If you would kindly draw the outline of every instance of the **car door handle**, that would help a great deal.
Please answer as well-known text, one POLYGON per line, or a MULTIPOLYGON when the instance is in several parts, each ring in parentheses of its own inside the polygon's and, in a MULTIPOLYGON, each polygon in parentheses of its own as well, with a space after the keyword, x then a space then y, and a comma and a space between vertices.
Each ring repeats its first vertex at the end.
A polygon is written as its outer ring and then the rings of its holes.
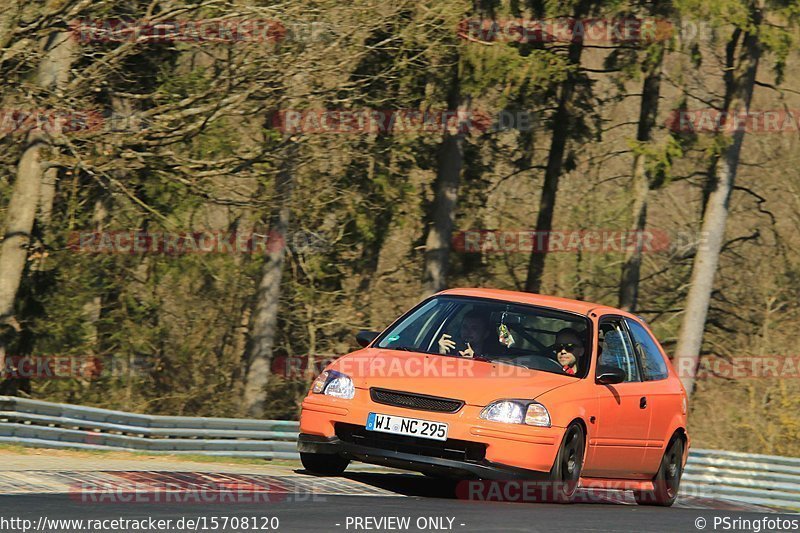
POLYGON ((641 409, 645 409, 647 406, 647 398, 645 397, 641 397, 640 400, 640 407, 641 409))

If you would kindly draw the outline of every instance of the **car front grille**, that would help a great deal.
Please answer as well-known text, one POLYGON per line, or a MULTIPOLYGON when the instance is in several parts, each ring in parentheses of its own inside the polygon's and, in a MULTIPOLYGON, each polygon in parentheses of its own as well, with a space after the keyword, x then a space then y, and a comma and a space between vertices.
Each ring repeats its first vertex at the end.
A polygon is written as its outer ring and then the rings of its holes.
POLYGON ((378 388, 370 388, 370 396, 372 400, 377 403, 399 407, 436 412, 455 413, 464 405, 463 401, 459 400, 430 396, 411 393, 378 388))
POLYGON ((363 426, 341 423, 335 423, 335 430, 337 437, 342 441, 367 447, 416 455, 461 461, 479 462, 485 458, 486 450, 486 444, 453 439, 438 441, 416 437, 381 433, 368 430, 363 426))

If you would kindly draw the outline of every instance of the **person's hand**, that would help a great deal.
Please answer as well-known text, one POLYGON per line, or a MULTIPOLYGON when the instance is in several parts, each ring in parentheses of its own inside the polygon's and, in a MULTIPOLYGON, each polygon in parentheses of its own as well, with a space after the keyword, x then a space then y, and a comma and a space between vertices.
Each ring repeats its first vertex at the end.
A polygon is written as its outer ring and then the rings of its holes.
POLYGON ((467 343, 467 347, 464 351, 459 351, 459 354, 464 357, 472 358, 476 355, 473 349, 470 344, 471 343, 467 343))
POLYGON ((455 341, 451 340, 451 336, 447 334, 443 334, 438 341, 439 349, 440 354, 448 354, 450 350, 454 348, 456 345, 455 341))

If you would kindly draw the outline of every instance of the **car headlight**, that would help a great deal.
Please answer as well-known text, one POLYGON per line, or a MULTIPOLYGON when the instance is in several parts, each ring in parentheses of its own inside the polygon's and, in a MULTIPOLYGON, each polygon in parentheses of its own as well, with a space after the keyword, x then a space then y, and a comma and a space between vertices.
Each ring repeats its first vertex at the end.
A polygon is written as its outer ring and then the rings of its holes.
POLYGON ((353 399, 355 392, 355 388, 350 377, 334 370, 329 370, 323 372, 317 377, 312 386, 312 393, 319 393, 343 399, 353 399))
POLYGON ((551 423, 549 413, 545 407, 541 404, 536 402, 523 400, 498 400, 486 406, 480 414, 480 418, 492 421, 513 424, 524 424, 542 427, 550 427, 551 423))

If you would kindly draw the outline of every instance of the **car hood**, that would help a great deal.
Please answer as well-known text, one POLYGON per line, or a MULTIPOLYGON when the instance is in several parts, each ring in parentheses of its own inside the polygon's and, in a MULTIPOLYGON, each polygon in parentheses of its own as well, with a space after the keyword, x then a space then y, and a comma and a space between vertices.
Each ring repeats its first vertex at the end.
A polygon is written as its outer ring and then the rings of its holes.
POLYGON ((372 348, 368 348, 338 359, 331 368, 350 376, 357 388, 366 389, 376 387, 462 400, 468 404, 483 406, 495 400, 504 398, 533 399, 556 388, 576 382, 576 378, 537 370, 532 370, 505 364, 496 364, 467 358, 372 348))

